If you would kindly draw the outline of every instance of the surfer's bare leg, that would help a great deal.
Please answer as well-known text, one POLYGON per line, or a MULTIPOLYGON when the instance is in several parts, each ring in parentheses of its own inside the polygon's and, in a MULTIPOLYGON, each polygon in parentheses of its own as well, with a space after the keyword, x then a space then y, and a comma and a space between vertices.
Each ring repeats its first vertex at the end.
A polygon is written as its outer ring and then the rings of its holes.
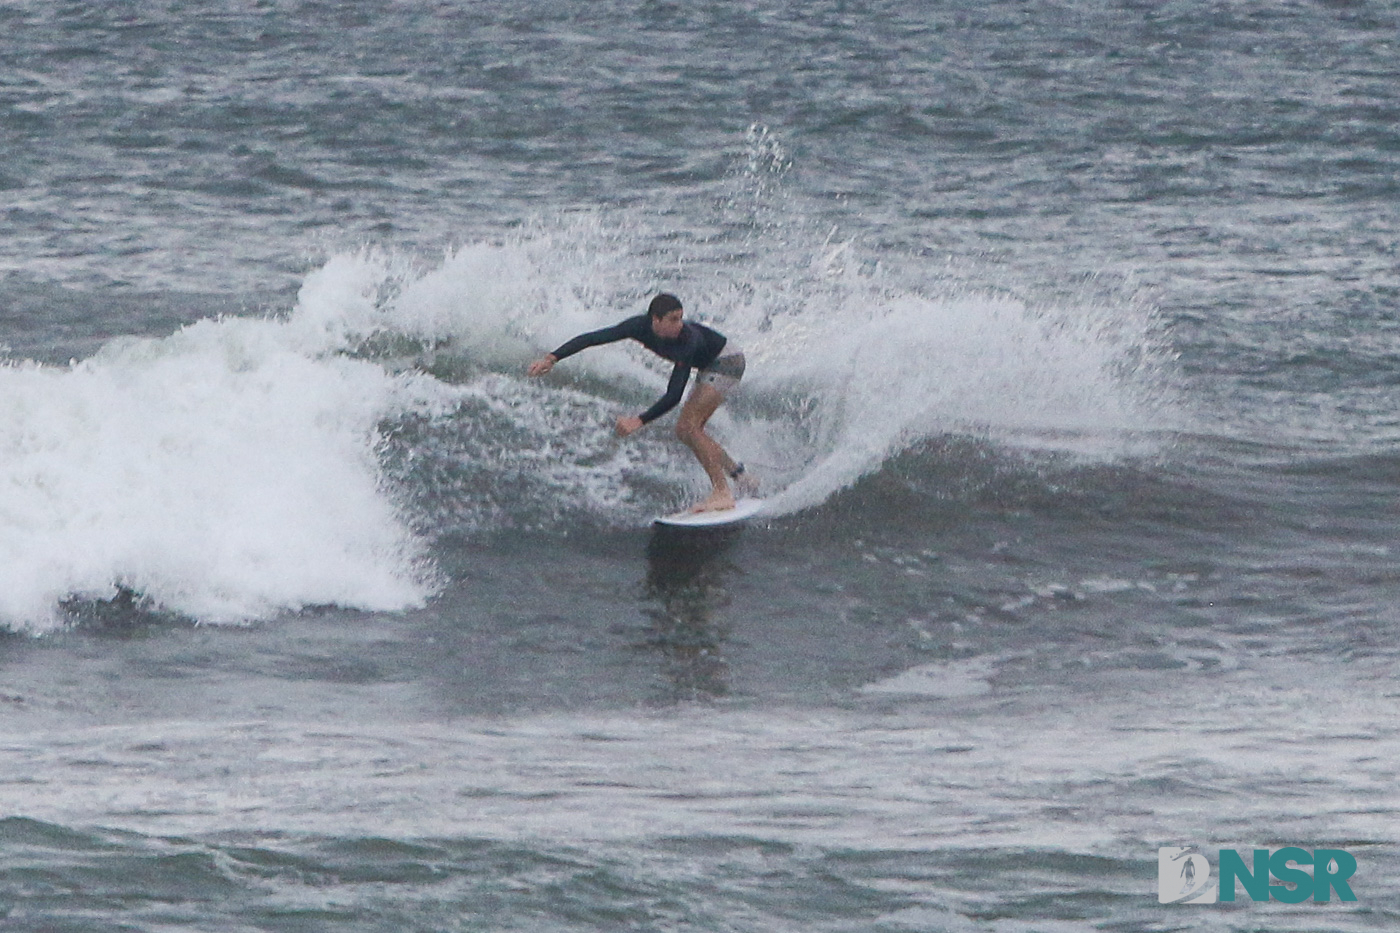
POLYGON ((711 386, 698 383, 692 390, 683 407, 676 426, 676 434, 694 453, 711 481, 713 489, 711 495, 691 510, 697 512, 722 510, 734 508, 735 501, 727 479, 729 473, 736 468, 736 464, 723 447, 705 432, 705 426, 724 399, 723 393, 711 386))

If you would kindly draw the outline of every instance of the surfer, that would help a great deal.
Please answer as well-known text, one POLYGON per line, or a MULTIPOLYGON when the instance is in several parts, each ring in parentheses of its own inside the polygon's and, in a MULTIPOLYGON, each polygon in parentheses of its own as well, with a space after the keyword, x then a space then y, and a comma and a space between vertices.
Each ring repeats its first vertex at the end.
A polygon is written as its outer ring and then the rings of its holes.
POLYGON ((692 369, 699 371, 695 384, 682 409, 676 425, 676 435, 692 450, 712 483, 711 495, 691 509, 695 512, 717 511, 735 508, 735 499, 728 482, 732 479, 742 492, 753 493, 753 484, 742 463, 738 463, 704 430, 709 419, 742 379, 746 359, 738 345, 710 327, 684 320, 682 303, 673 295, 661 292, 652 299, 646 314, 637 315, 612 326, 577 336, 528 366, 527 374, 535 378, 549 373, 556 363, 584 349, 632 338, 674 364, 665 394, 643 414, 618 418, 615 429, 624 438, 671 410, 680 401, 692 369))

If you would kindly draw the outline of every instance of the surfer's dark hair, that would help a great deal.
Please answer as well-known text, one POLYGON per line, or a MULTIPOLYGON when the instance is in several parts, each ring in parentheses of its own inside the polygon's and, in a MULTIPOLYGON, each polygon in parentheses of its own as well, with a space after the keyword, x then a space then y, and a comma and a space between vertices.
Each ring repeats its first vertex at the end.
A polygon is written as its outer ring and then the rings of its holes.
POLYGON ((672 311, 683 308, 680 300, 674 295, 667 293, 660 293, 653 298, 648 309, 649 315, 653 318, 660 319, 672 311))

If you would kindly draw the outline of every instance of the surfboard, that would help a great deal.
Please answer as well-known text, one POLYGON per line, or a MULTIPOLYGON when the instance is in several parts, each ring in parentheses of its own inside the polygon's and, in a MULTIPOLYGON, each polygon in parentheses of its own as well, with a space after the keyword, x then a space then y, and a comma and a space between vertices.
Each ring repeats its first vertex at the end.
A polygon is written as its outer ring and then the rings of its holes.
POLYGON ((676 527, 709 527, 726 525, 745 520, 759 513, 765 505, 765 500, 756 498, 742 498, 737 501, 734 509, 696 513, 685 511, 657 517, 653 520, 655 524, 676 527))

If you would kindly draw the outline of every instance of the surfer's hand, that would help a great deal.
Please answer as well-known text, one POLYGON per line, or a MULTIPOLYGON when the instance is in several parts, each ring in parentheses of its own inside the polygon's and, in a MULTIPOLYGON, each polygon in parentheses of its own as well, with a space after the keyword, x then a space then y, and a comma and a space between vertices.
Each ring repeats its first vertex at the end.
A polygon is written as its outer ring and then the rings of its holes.
POLYGON ((639 417, 635 416, 627 416, 618 419, 616 425, 616 432, 621 437, 626 437, 638 430, 644 425, 639 417))
POLYGON ((552 354, 551 353, 532 363, 528 366, 527 374, 532 377, 537 377, 549 373, 558 359, 552 354))

